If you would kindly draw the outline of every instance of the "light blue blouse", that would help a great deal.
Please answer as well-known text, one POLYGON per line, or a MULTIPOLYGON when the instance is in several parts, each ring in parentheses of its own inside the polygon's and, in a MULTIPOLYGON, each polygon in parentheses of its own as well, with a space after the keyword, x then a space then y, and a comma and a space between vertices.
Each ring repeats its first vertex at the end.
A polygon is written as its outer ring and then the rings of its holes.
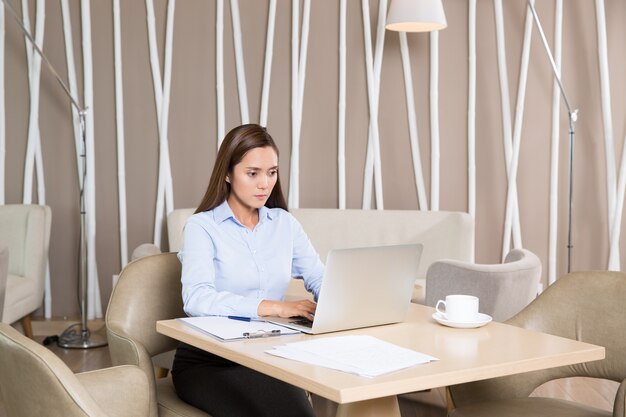
POLYGON ((317 300, 325 268, 300 224, 292 215, 283 209, 262 207, 259 211, 259 222, 253 230, 246 228, 234 216, 226 201, 212 210, 195 214, 185 224, 183 249, 177 254, 182 264, 182 293, 185 312, 190 316, 223 315, 236 315, 257 318, 257 307, 262 300, 282 300, 292 277, 302 278, 306 288, 317 300))

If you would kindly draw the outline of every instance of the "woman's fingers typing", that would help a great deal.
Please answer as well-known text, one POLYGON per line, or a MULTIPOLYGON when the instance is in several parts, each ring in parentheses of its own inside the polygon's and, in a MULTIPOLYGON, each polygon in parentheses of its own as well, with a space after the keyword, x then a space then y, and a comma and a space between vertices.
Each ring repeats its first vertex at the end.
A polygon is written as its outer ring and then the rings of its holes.
POLYGON ((310 300, 282 301, 273 301, 265 300, 260 303, 258 311, 259 316, 268 316, 273 315, 281 317, 291 317, 298 316, 307 318, 312 320, 316 307, 316 303, 310 300))

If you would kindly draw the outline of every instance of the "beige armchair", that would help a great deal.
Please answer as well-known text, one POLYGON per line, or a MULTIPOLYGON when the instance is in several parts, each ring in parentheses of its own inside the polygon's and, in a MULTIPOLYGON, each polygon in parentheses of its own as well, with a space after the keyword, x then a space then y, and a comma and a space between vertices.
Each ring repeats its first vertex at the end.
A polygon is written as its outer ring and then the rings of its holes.
POLYGON ((181 291, 181 265, 175 253, 164 253, 155 255, 142 257, 128 264, 121 272, 111 297, 106 314, 106 323, 110 354, 114 365, 130 364, 139 366, 148 377, 150 388, 150 417, 164 416, 191 417, 207 417, 207 414, 179 399, 172 384, 171 377, 156 378, 152 361, 153 357, 176 348, 179 342, 156 332, 156 321, 184 317, 181 291))
POLYGON ((0 392, 7 415, 13 417, 30 417, 35 416, 58 417, 142 417, 148 414, 149 399, 148 382, 144 373, 136 366, 122 366, 75 374, 52 352, 22 335, 9 325, 0 323, 0 392))
POLYGON ((513 249, 506 257, 503 264, 475 264, 467 262, 452 260, 443 260, 433 263, 428 270, 426 276, 426 305, 434 307, 439 299, 444 299, 447 294, 467 294, 479 297, 480 303, 480 312, 492 316, 495 321, 505 321, 520 311, 536 297, 541 275, 541 261, 536 255, 526 249, 513 249))
POLYGON ((564 416, 573 417, 626 417, 626 273, 612 272, 575 272, 562 277, 522 311, 507 322, 517 326, 604 346, 607 356, 602 360, 459 385, 450 387, 451 397, 456 407, 449 415, 453 417, 515 417, 519 416, 554 417, 564 416), (611 380, 619 383, 612 414, 594 408, 563 400, 528 396, 540 385, 552 379, 580 376, 611 380))
POLYGON ((10 324, 21 319, 26 335, 32 338, 30 315, 41 306, 43 299, 50 233, 51 217, 50 207, 35 205, 0 205, 0 244, 8 247, 9 254, 8 277, 6 285, 3 309, 0 314, 2 323, 10 324))

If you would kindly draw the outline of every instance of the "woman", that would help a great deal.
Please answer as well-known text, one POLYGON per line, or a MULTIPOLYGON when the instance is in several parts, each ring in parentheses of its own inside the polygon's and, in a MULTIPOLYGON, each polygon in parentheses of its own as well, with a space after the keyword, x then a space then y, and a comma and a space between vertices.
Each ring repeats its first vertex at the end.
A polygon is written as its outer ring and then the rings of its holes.
MULTIPOLYGON (((207 190, 198 208, 185 225, 183 248, 178 256, 182 263, 182 291, 185 312, 190 316, 233 315, 255 318, 266 316, 292 317, 300 316, 312 319, 317 304, 311 300, 281 301, 292 277, 303 278, 306 289, 313 293, 315 301, 321 285, 324 267, 299 223, 288 213, 278 174, 278 148, 264 127, 248 124, 233 129, 226 136, 219 150, 207 190)), ((177 393, 185 401, 217 417, 252 416, 314 416, 304 391, 283 382, 182 343, 176 353, 172 373, 177 393)))

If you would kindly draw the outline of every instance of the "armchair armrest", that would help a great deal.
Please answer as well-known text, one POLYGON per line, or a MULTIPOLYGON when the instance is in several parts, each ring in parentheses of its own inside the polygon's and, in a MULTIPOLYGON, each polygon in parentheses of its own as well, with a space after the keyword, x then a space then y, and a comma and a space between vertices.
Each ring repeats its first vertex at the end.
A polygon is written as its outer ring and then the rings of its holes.
POLYGON ((76 376, 94 400, 109 417, 120 417, 145 416, 149 415, 150 388, 147 376, 139 367, 130 365, 124 365, 76 374, 76 376))

